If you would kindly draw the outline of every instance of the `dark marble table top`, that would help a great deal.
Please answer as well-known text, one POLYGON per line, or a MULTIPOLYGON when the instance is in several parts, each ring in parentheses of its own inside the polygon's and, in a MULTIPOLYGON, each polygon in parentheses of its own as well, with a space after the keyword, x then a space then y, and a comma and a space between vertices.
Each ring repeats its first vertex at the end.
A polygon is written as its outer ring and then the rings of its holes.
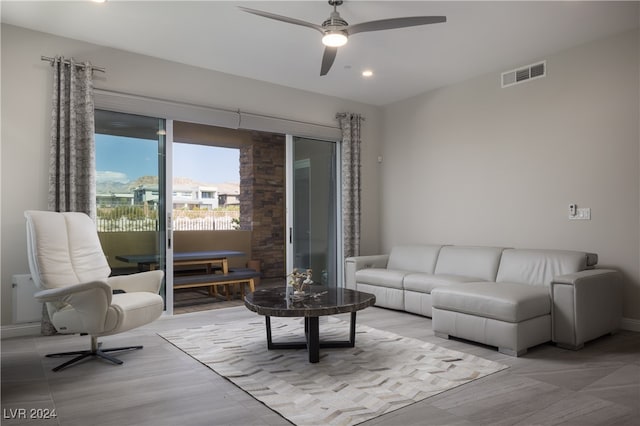
POLYGON ((287 290, 285 286, 273 288, 259 289, 245 296, 245 307, 261 315, 279 317, 313 317, 353 312, 372 306, 376 300, 374 294, 339 288, 331 288, 319 285, 312 285, 307 289, 305 297, 301 300, 292 301, 287 295, 287 290))

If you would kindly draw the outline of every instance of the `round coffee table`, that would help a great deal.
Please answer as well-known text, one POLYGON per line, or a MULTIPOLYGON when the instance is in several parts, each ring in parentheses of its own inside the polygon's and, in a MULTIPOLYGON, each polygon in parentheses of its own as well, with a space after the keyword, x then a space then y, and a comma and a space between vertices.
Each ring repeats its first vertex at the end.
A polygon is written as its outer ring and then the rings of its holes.
POLYGON ((245 296, 245 306, 260 315, 265 315, 265 320, 268 349, 307 349, 310 364, 319 362, 319 348, 338 348, 355 347, 355 337, 356 312, 374 304, 377 298, 372 294, 341 288, 329 288, 322 286, 312 285, 303 300, 293 301, 288 296, 286 287, 259 289, 245 296), (270 316, 279 317, 305 317, 305 342, 280 343, 272 341, 270 316), (345 341, 320 341, 319 334, 319 317, 351 312, 349 340, 345 341))

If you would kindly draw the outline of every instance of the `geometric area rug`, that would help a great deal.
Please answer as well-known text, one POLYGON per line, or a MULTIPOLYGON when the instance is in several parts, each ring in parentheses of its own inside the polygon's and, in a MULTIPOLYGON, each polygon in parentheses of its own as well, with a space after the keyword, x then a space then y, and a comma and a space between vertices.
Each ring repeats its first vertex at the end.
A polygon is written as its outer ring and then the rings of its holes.
MULTIPOLYGON (((250 322, 217 324, 158 333, 161 337, 228 380, 291 422, 297 425, 354 425, 393 411, 477 379, 507 368, 505 365, 429 343, 362 325, 356 326, 356 343, 354 348, 320 349, 320 363, 310 364, 306 349, 267 350, 264 317, 258 317, 250 322)), ((271 317, 273 342, 292 341, 304 341, 304 326, 301 318, 277 318, 271 317)), ((348 340, 348 323, 332 317, 320 317, 320 340, 348 340)))

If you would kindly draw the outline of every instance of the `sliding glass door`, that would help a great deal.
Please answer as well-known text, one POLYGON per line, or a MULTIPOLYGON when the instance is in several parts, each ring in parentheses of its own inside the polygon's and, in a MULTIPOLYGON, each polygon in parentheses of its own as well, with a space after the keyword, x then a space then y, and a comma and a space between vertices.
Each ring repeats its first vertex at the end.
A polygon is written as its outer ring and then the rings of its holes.
MULTIPOLYGON (((167 142, 167 134, 171 138, 170 120, 101 110, 95 110, 95 116, 97 217, 96 223, 104 251, 114 274, 134 273, 143 267, 135 262, 135 255, 155 255, 156 262, 145 266, 166 271, 165 277, 171 277, 171 264, 167 265, 167 253, 171 250, 167 214, 167 150, 170 146, 167 142)), ((167 291, 166 278, 161 291, 168 311, 172 305, 172 293, 167 291)))
POLYGON ((311 139, 291 136, 287 136, 287 217, 288 224, 287 269, 289 273, 293 268, 312 269, 314 282, 333 287, 341 285, 341 278, 338 245, 339 238, 338 201, 337 142, 311 139))
MULTIPOLYGON (((104 96, 96 111, 96 141, 98 229, 104 249, 114 273, 129 273, 137 271, 142 266, 135 263, 136 255, 151 255, 157 257, 157 267, 165 271, 165 284, 162 289, 167 314, 173 314, 173 281, 172 186, 173 120, 135 114, 106 111, 113 104, 120 110, 130 110, 121 106, 131 102, 129 98, 116 102, 120 98, 104 96)), ((327 286, 342 286, 342 266, 340 206, 339 142, 287 136, 287 165, 286 178, 287 206, 286 273, 295 268, 312 269, 314 281, 327 286)), ((145 111, 146 103, 135 103, 129 108, 135 112, 145 111)))

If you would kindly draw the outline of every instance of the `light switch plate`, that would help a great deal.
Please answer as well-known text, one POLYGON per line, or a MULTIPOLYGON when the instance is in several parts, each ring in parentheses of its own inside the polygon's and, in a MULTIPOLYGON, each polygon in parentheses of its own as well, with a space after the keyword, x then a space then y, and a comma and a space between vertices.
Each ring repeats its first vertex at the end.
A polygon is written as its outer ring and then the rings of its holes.
POLYGON ((591 209, 589 208, 577 208, 576 214, 572 216, 573 215, 569 215, 569 219, 572 220, 590 220, 591 218, 591 209))

